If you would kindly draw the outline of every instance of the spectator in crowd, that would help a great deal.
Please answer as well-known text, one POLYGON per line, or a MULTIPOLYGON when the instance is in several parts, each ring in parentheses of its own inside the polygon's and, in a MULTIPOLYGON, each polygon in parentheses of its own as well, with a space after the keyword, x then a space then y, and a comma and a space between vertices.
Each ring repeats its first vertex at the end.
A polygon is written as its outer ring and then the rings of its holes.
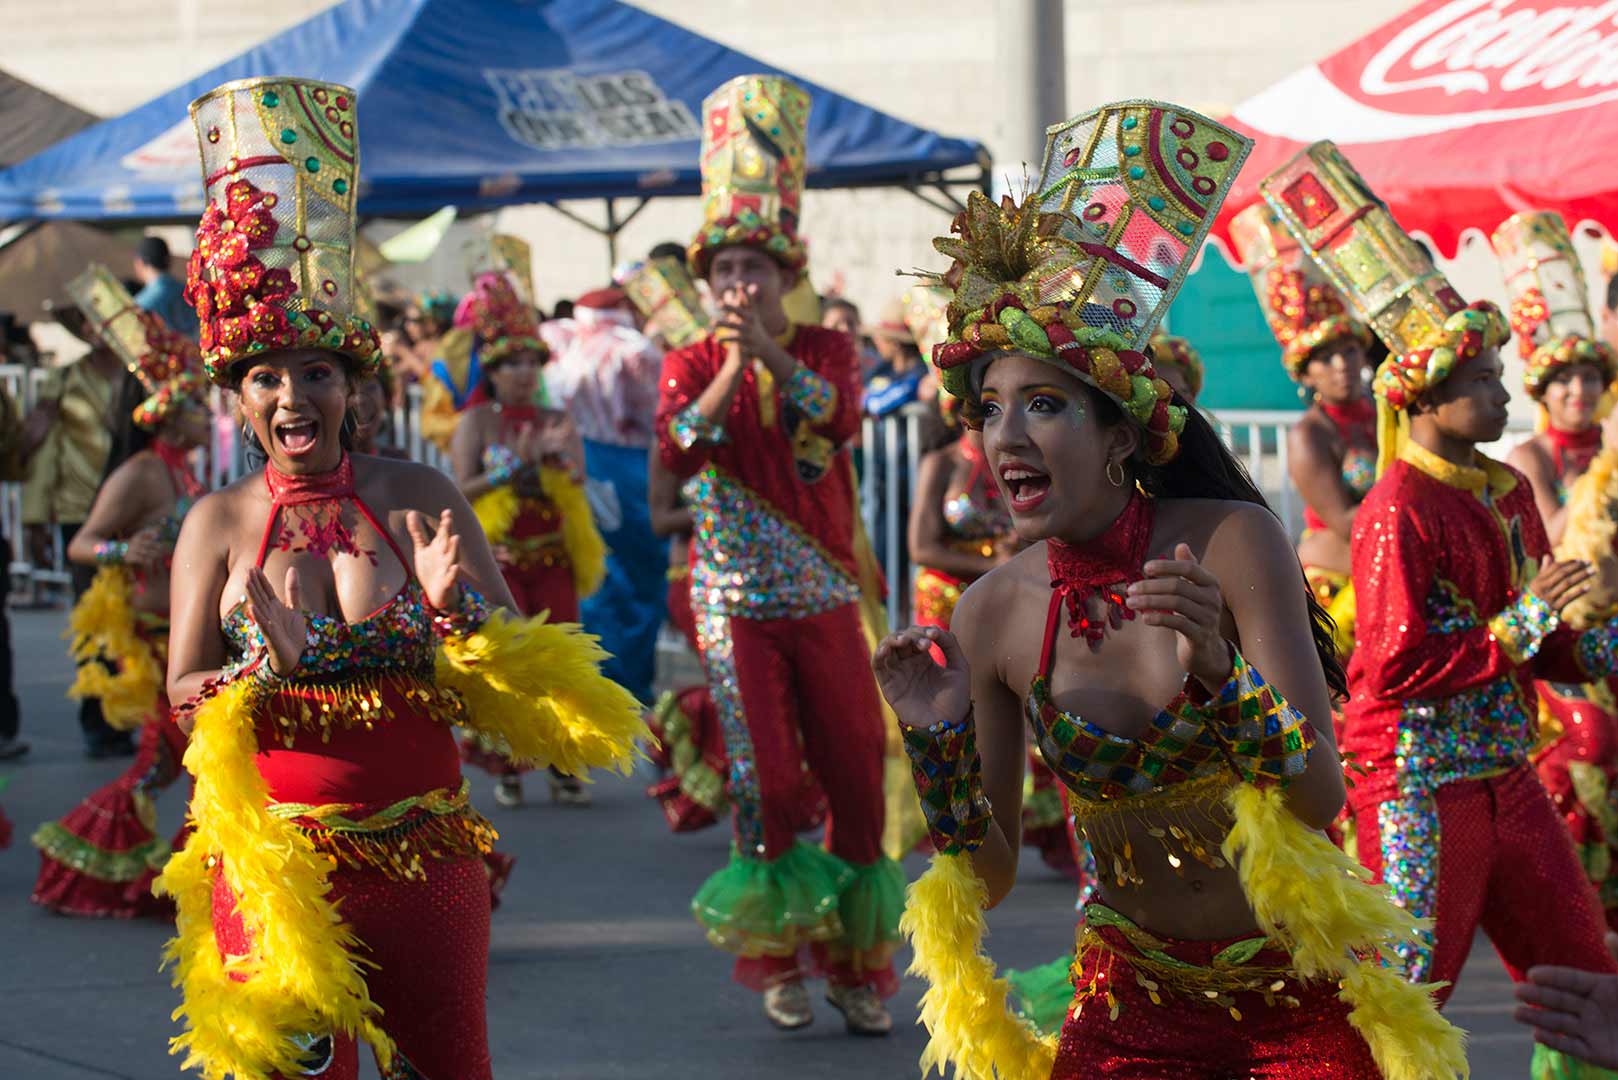
POLYGON ((862 385, 880 362, 880 357, 873 351, 863 335, 859 308, 851 301, 842 297, 823 297, 821 326, 840 331, 850 336, 853 341, 860 364, 862 385))
POLYGON ((588 631, 599 636, 611 657, 603 666, 604 673, 649 704, 655 665, 656 636, 662 621, 667 561, 665 542, 652 531, 648 499, 647 459, 653 442, 662 352, 637 327, 636 313, 621 288, 603 288, 579 297, 572 318, 547 322, 540 331, 554 358, 542 371, 551 406, 569 413, 583 440, 586 481, 598 527, 608 548, 606 577, 598 591, 581 601, 581 620, 588 631))
POLYGON ((687 263, 686 249, 684 245, 673 241, 666 241, 653 246, 648 255, 648 261, 666 257, 676 259, 683 265, 687 263))
MULTIPOLYGON (((395 375, 405 384, 425 380, 439 352, 441 340, 453 323, 458 298, 449 292, 433 291, 420 294, 405 307, 394 332, 391 351, 384 347, 395 375)), ((379 318, 383 315, 379 306, 379 318)))
POLYGON ((550 318, 554 321, 574 318, 575 310, 575 304, 573 300, 564 298, 557 301, 550 318))
MULTIPOLYGON (((61 308, 54 311, 63 327, 90 346, 90 351, 78 360, 51 370, 42 384, 38 398, 23 427, 23 453, 27 460, 27 475, 22 497, 22 520, 27 532, 31 558, 36 567, 54 564, 51 530, 56 531, 64 548, 86 519, 100 483, 112 443, 111 406, 126 375, 120 358, 94 335, 76 308, 61 308)), ((136 749, 130 733, 116 731, 105 722, 97 699, 82 700, 79 719, 89 757, 130 756, 136 749)), ((92 581, 95 568, 75 565, 71 569, 75 603, 92 581)))
POLYGON ((885 416, 917 400, 922 382, 928 370, 915 343, 915 339, 904 320, 904 306, 901 300, 895 299, 883 306, 879 322, 864 328, 865 335, 873 342, 881 361, 867 375, 865 382, 865 410, 870 416, 885 416))
POLYGON ((139 242, 133 261, 133 274, 140 287, 134 294, 135 303, 141 308, 155 313, 170 327, 195 341, 199 333, 199 324, 194 311, 185 299, 183 286, 170 272, 171 255, 168 245, 160 236, 146 236, 139 242))

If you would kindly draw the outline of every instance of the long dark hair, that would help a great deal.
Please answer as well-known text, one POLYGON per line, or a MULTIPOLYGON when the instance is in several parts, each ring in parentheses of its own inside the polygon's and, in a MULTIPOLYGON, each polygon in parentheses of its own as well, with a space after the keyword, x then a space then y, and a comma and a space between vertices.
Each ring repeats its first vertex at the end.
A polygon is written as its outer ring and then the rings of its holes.
MULTIPOLYGON (((1129 465, 1141 490, 1152 497, 1208 499, 1252 503, 1276 516, 1241 462, 1228 449, 1203 414, 1175 393, 1173 403, 1185 407, 1186 419, 1175 458, 1162 465, 1148 465, 1134 459, 1129 465)), ((1334 642, 1335 624, 1316 597, 1306 578, 1303 583, 1310 618, 1312 637, 1327 685, 1335 698, 1346 699, 1348 694, 1347 678, 1334 642)), ((1121 408, 1114 400, 1086 383, 1081 383, 1101 425, 1108 428, 1127 421, 1121 408)), ((975 395, 963 403, 962 421, 981 427, 981 406, 975 395)))
POLYGON ((101 485, 105 483, 120 466, 138 453, 148 448, 156 440, 156 434, 141 428, 133 422, 133 412, 149 395, 138 378, 126 373, 123 374, 113 397, 108 423, 112 436, 111 446, 101 477, 101 485))

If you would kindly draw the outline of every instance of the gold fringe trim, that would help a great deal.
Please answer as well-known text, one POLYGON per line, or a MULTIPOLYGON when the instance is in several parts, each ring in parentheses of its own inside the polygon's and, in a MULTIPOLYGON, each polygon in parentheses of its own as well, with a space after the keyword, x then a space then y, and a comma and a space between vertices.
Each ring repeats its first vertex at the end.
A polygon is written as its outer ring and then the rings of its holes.
POLYGON ((372 869, 399 881, 426 881, 425 862, 489 854, 498 835, 490 823, 469 805, 470 782, 464 779, 458 789, 440 789, 404 799, 356 821, 347 816, 356 808, 350 804, 314 805, 272 802, 267 809, 272 816, 289 821, 309 838, 318 852, 344 865, 372 869))
POLYGON ((165 963, 175 964, 174 984, 183 991, 183 1003, 172 1015, 186 1026, 171 1042, 171 1053, 185 1055, 181 1068, 199 1068, 205 1080, 266 1080, 274 1072, 296 1076, 302 1051, 288 1038, 296 1033, 329 1030, 353 1035, 371 1044, 384 1071, 392 1062, 394 1045, 378 1024, 380 1009, 370 997, 354 948, 358 942, 328 897, 328 863, 305 833, 268 812, 268 790, 253 761, 258 751, 253 724, 260 704, 257 688, 245 679, 228 686, 195 710, 195 725, 184 761, 196 781, 190 809, 195 828, 184 849, 169 860, 153 891, 176 899, 177 935, 165 948, 165 963), (247 956, 221 958, 212 926, 212 895, 216 873, 225 873, 254 948, 247 956))
POLYGON ((553 504, 561 518, 562 542, 571 564, 577 598, 581 601, 595 593, 605 579, 608 549, 597 527, 583 487, 564 471, 551 468, 540 468, 540 480, 542 491, 553 504))
POLYGON ((132 603, 133 579, 126 568, 109 566, 99 569, 90 586, 74 606, 65 635, 71 642, 70 654, 79 666, 67 696, 76 700, 99 697, 103 714, 109 725, 124 732, 136 729, 154 714, 165 680, 164 666, 152 645, 137 630, 137 613, 132 603))
POLYGON ((909 886, 905 911, 899 929, 910 941, 914 955, 909 971, 929 984, 920 1001, 920 1020, 931 1035, 919 1061, 923 1077, 935 1068, 944 1077, 953 1066, 957 1080, 1047 1080, 1054 1066, 1057 1044, 1056 1036, 1041 1037, 1032 1025, 1014 1015, 1009 1007, 1010 983, 996 976, 993 962, 984 952, 986 889, 966 855, 935 855, 923 876, 909 886))
POLYGON ((1439 1015, 1430 993, 1434 986, 1408 983, 1397 969, 1380 963, 1375 954, 1389 955, 1396 944, 1412 940, 1427 925, 1391 903, 1382 887, 1370 885, 1368 872, 1319 833, 1308 829, 1286 808, 1282 788, 1240 784, 1228 799, 1234 823, 1222 847, 1225 858, 1236 866, 1245 893, 1263 932, 1289 952, 1297 974, 1304 979, 1330 978, 1340 983, 1340 998, 1351 1006, 1350 1022, 1366 1040, 1385 1080, 1442 1080, 1468 1077, 1464 1033, 1439 1015))
MULTIPOLYGON (((1595 456, 1588 469, 1575 483, 1568 495, 1565 532, 1555 554, 1558 560, 1579 559, 1599 568, 1610 570, 1615 560, 1614 542, 1618 533, 1618 450, 1604 449, 1595 456)), ((1563 620, 1576 629, 1587 629, 1618 614, 1618 596, 1603 582, 1610 579, 1608 574, 1597 575, 1590 590, 1570 603, 1563 612, 1563 620)))
POLYGON ((439 654, 438 685, 459 693, 466 703, 465 725, 492 740, 513 763, 536 767, 554 766, 566 774, 583 777, 590 769, 609 768, 627 775, 636 759, 643 756, 641 744, 650 738, 640 703, 629 692, 600 674, 600 663, 608 657, 596 637, 571 624, 552 624, 542 615, 524 620, 497 609, 476 632, 445 640, 439 654))

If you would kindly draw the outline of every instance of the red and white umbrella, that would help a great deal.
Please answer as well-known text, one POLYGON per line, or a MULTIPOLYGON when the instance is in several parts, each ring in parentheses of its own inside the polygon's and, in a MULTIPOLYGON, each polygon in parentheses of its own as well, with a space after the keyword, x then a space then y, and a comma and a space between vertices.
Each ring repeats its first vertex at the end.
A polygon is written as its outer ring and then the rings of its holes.
POLYGON ((1228 219, 1258 198, 1258 183, 1304 145, 1323 138, 1335 141, 1407 230, 1428 237, 1444 257, 1452 259, 1467 232, 1487 234, 1514 212, 1530 209, 1558 210, 1570 225, 1618 231, 1618 0, 1426 0, 1318 63, 1305 67, 1237 106, 1228 122, 1257 141, 1226 202, 1212 233, 1230 253, 1228 219))

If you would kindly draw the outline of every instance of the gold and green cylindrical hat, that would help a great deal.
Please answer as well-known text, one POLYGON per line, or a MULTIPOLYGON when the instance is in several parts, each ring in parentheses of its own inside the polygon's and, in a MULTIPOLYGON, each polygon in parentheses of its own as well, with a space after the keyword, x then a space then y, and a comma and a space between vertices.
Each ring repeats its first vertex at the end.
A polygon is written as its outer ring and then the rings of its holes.
POLYGON ((801 270, 806 262, 806 249, 797 232, 806 172, 806 134, 810 105, 810 93, 783 76, 757 74, 734 77, 710 94, 703 104, 704 124, 700 162, 703 192, 703 224, 687 249, 691 273, 704 278, 714 252, 725 246, 746 245, 765 251, 789 270, 801 270))
POLYGON ((510 234, 491 233, 472 237, 463 247, 469 278, 475 282, 485 274, 501 274, 508 277, 518 298, 532 306, 535 302, 531 245, 521 238, 510 234))
POLYGON ((326 348, 342 355, 364 374, 380 361, 380 345, 373 326, 361 316, 354 269, 358 159, 355 91, 339 85, 289 77, 266 77, 229 82, 192 102, 190 111, 199 141, 207 206, 199 226, 187 276, 186 297, 199 315, 203 359, 210 378, 227 385, 232 365, 264 351, 297 348, 326 348))
POLYGON ((119 357, 131 375, 139 381, 148 396, 133 410, 132 419, 142 430, 157 431, 170 416, 188 406, 206 408, 206 388, 198 346, 171 328, 157 314, 141 309, 118 279, 105 267, 96 263, 67 283, 66 290, 96 336, 119 357))
POLYGON ((1283 363, 1294 380, 1300 376, 1317 350, 1340 341, 1355 340, 1368 347, 1371 341, 1371 330, 1347 314, 1343 299, 1272 209, 1261 200, 1232 217, 1229 229, 1238 258, 1246 268, 1260 306, 1273 335, 1281 346, 1283 363))
POLYGON ((950 288, 949 337, 933 354, 948 391, 960 398, 970 393, 976 362, 1001 352, 1017 352, 1047 360, 1108 394, 1145 433, 1144 455, 1156 464, 1173 458, 1185 420, 1184 408, 1171 404, 1172 390, 1155 372, 1149 344, 1152 333, 1180 287, 1252 143, 1241 134, 1189 109, 1138 99, 1107 105, 1048 129, 1045 154, 1036 189, 1018 203, 1007 197, 998 205, 976 192, 952 225, 953 236, 934 240, 934 248, 955 262, 937 281, 950 288))
POLYGON ((652 337, 659 337, 672 348, 681 348, 705 336, 712 324, 695 281, 686 266, 677 258, 665 256, 649 260, 634 269, 622 280, 625 293, 645 320, 645 333, 652 337))
POLYGON ((1537 402, 1556 373, 1583 363, 1597 368, 1605 386, 1618 379, 1618 357, 1598 334, 1590 311, 1586 279, 1563 217, 1551 210, 1517 213, 1501 224, 1490 238, 1500 263, 1510 299, 1509 320, 1525 363, 1524 390, 1537 402))
POLYGON ((1409 236, 1336 146, 1324 140, 1306 148, 1260 183, 1260 194, 1357 315, 1387 346, 1390 354, 1377 370, 1372 386, 1379 405, 1379 475, 1395 457, 1403 440, 1406 411, 1461 365, 1510 337, 1504 315, 1488 300, 1467 305, 1435 265, 1428 251, 1409 236))

